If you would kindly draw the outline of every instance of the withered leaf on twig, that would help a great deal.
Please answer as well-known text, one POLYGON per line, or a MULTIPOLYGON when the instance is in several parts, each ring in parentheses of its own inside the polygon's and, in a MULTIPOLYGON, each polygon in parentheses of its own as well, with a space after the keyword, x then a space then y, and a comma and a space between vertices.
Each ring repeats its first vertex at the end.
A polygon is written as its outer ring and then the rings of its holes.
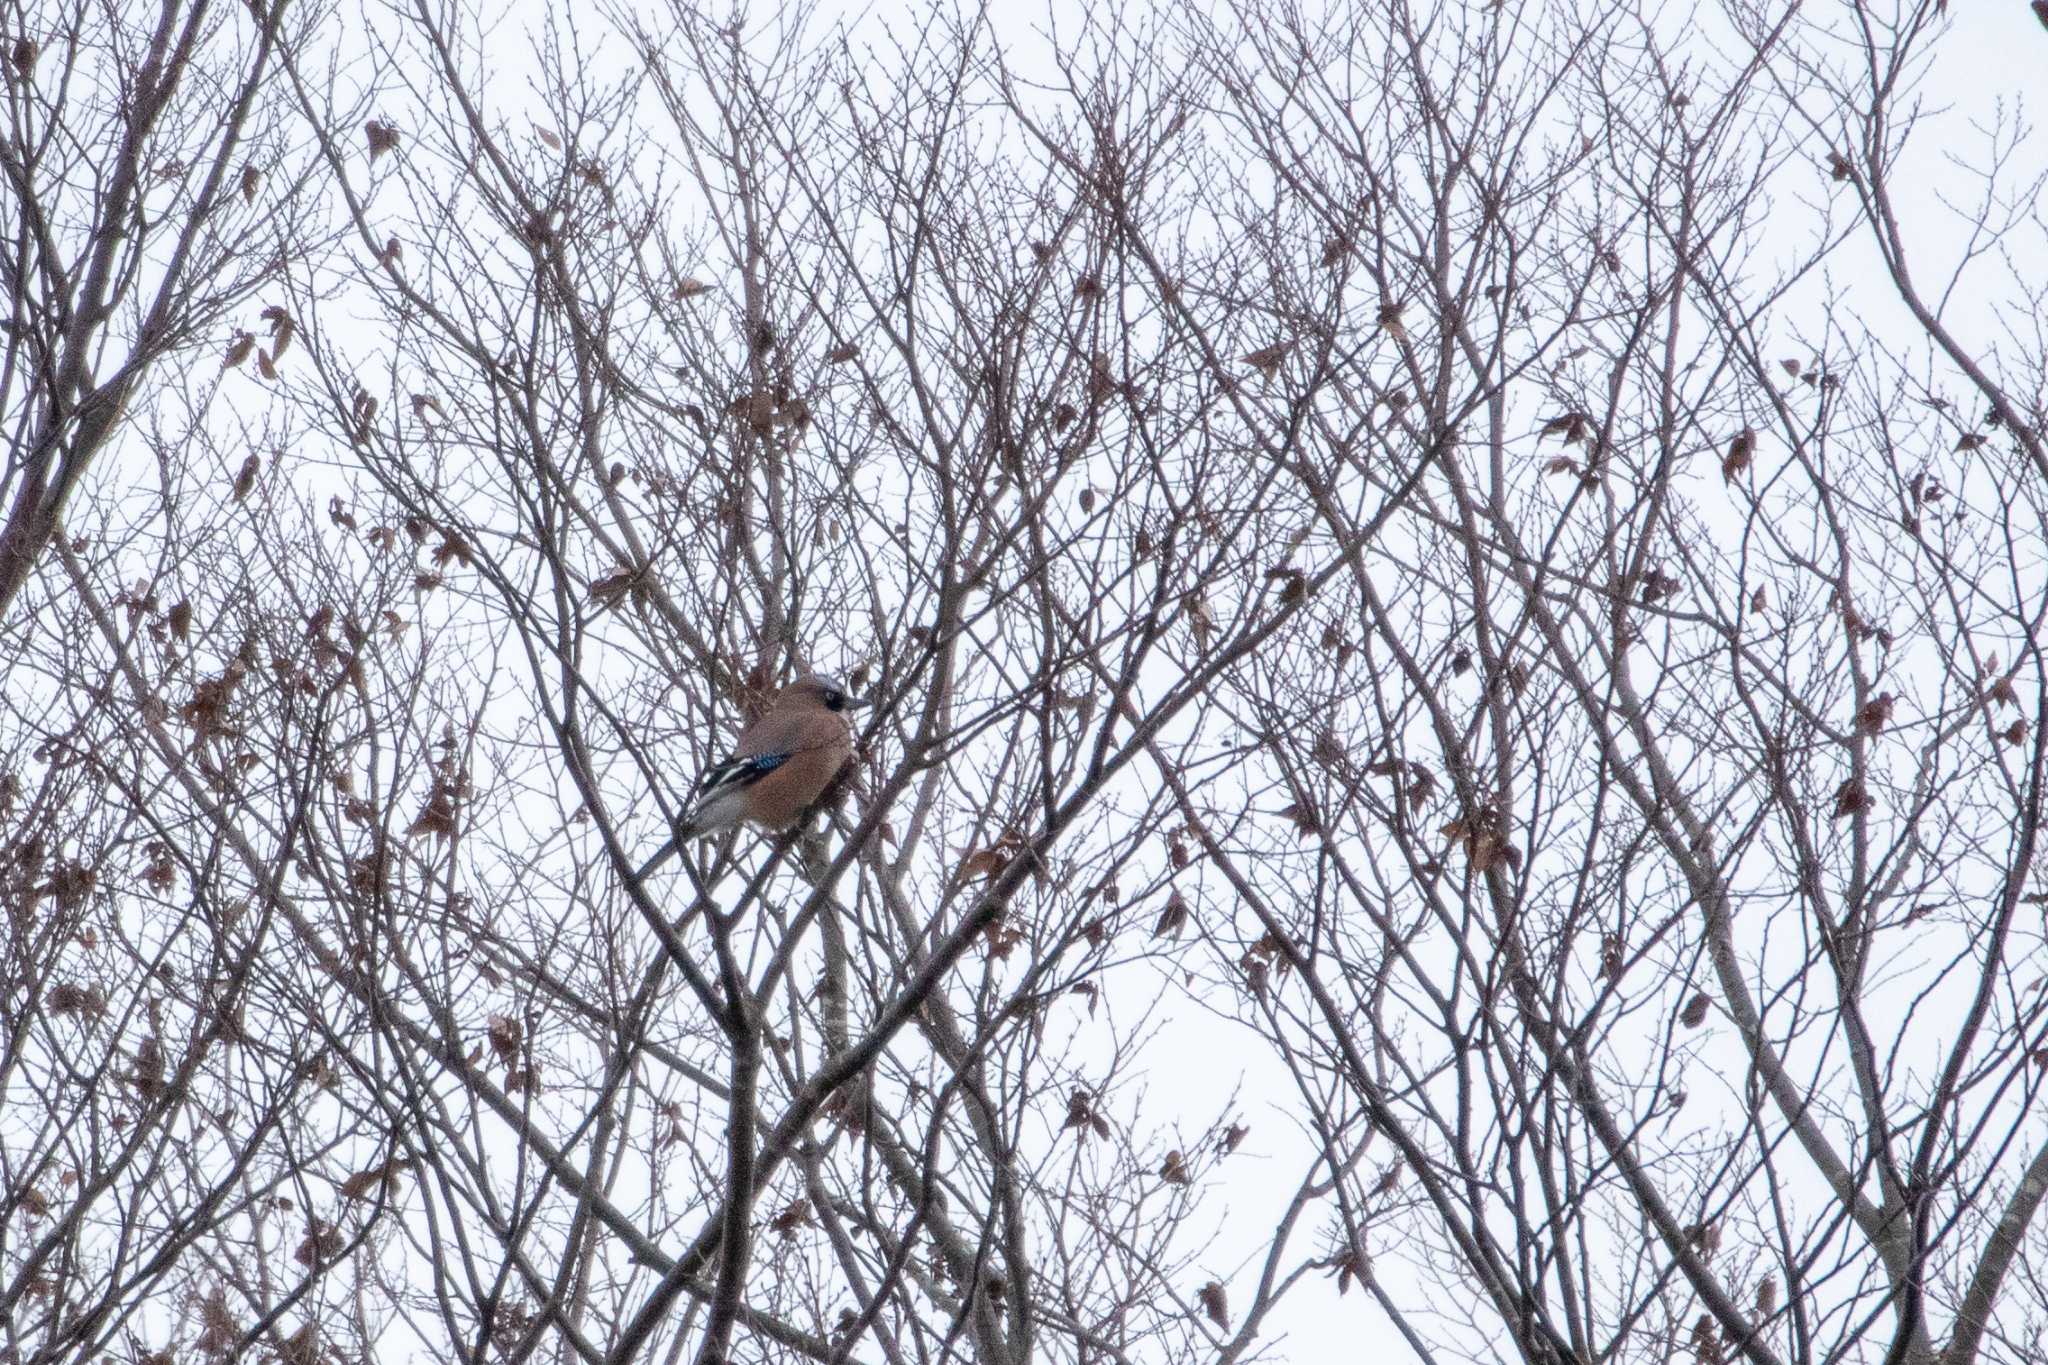
POLYGON ((1322 829, 1320 817, 1312 806, 1302 802, 1295 802, 1288 805, 1278 812, 1281 817, 1290 820, 1294 823, 1299 838, 1306 839, 1319 834, 1322 829))
POLYGON ((1731 440, 1728 452, 1721 465, 1725 483, 1732 483, 1738 474, 1751 465, 1756 443, 1755 430, 1746 427, 1731 440))
POLYGON ((1626 945, 1621 936, 1610 933, 1602 934, 1600 958, 1600 976, 1611 982, 1619 981, 1626 968, 1626 945))
POLYGON ((1835 793, 1833 808, 1834 819, 1846 818, 1870 810, 1872 803, 1864 784, 1853 776, 1844 781, 1835 793))
POLYGON ((59 1016, 77 1014, 97 1019, 104 1014, 107 1006, 104 994, 97 987, 89 987, 67 982, 52 987, 46 994, 45 1006, 50 1014, 59 1016))
POLYGON ((1191 592, 1182 600, 1189 627, 1198 647, 1205 648, 1214 632, 1214 620, 1206 600, 1199 592, 1191 592))
POLYGON ((1007 857, 1000 848, 990 847, 970 853, 960 864, 956 874, 956 882, 962 882, 982 878, 991 878, 999 875, 1007 864, 1007 857))
POLYGON ((1280 600, 1284 603, 1293 603, 1303 599, 1307 592, 1307 578, 1302 569, 1289 565, 1279 565, 1267 570, 1265 576, 1268 581, 1277 581, 1281 583, 1280 600))
POLYGON ((1168 937, 1177 939, 1188 922, 1189 913, 1186 901, 1179 891, 1175 890, 1170 895, 1156 920, 1152 933, 1153 938, 1168 937))
POLYGON ((397 147, 400 135, 397 129, 391 125, 380 120, 372 119, 365 123, 365 132, 368 144, 370 158, 373 163, 381 156, 397 147))
POLYGON ((320 1338, 315 1322, 310 1319, 278 1346, 278 1358, 281 1365, 318 1365, 322 1352, 320 1338))
POLYGON ((344 1239, 338 1228, 324 1220, 315 1218, 310 1222, 306 1234, 295 1253, 295 1259, 300 1265, 310 1267, 333 1260, 343 1247, 344 1239))
POLYGON ((407 828, 407 836, 415 838, 430 835, 442 840, 453 839, 457 831, 455 792, 438 780, 420 813, 407 828))
POLYGON ((608 611, 615 609, 623 603, 640 578, 639 571, 630 567, 621 569, 591 583, 588 592, 589 599, 608 611))
POLYGON ((1586 414, 1576 411, 1570 411, 1548 419, 1539 427, 1538 440, 1550 436, 1561 436, 1565 444, 1569 445, 1582 442, 1586 437, 1589 427, 1589 419, 1586 414))
POLYGON ((290 345, 296 330, 296 324, 286 308, 280 305, 269 305, 261 311, 260 318, 270 325, 268 334, 272 342, 269 352, 273 361, 280 360, 290 345))
POLYGON ((500 1062, 510 1065, 519 1057, 523 1033, 522 1025, 518 1019, 504 1015, 491 1015, 487 1022, 487 1037, 492 1050, 500 1062))
POLYGON ((224 1355, 235 1347, 241 1335, 241 1330, 228 1306, 224 1287, 217 1285, 199 1304, 202 1331, 192 1344, 195 1349, 206 1355, 224 1355))
POLYGON ((1992 657, 1986 662, 1985 673, 1996 678, 1985 694, 1987 703, 2007 706, 2017 709, 2020 703, 2015 684, 2016 673, 1999 674, 1997 655, 1992 657))
POLYGON ((1269 974, 1265 959, 1248 953, 1241 963, 1246 974, 1247 986, 1256 1000, 1264 1004, 1268 988, 1269 974))
POLYGON ((445 568, 451 563, 458 563, 465 567, 473 567, 472 552, 463 539, 452 531, 444 530, 442 540, 432 553, 431 558, 436 567, 445 568))
POLYGON ((1362 1247, 1354 1247, 1334 1259, 1332 1263, 1340 1296, 1347 1294, 1351 1283, 1354 1279, 1362 1285, 1369 1282, 1371 1274, 1370 1259, 1362 1247))
POLYGON ((1096 1110, 1092 1095, 1084 1089, 1076 1089, 1070 1094, 1068 1114, 1062 1130, 1079 1127, 1086 1131, 1092 1131, 1101 1139, 1110 1138, 1111 1131, 1107 1123, 1096 1110))
POLYGON ((410 1159, 396 1158, 382 1164, 353 1173, 342 1182, 339 1188, 341 1196, 348 1199, 364 1199, 381 1186, 395 1186, 397 1178, 415 1163, 410 1159))
POLYGON ((787 1205, 770 1220, 769 1228, 786 1240, 793 1238, 798 1228, 810 1225, 812 1221, 810 1205, 808 1199, 798 1198, 787 1205))
POLYGON ((1276 377, 1281 365, 1291 350, 1291 342, 1279 342, 1256 350, 1241 357, 1242 363, 1250 365, 1265 379, 1269 381, 1276 377))
POLYGON ((1688 1029, 1698 1028, 1705 1022, 1710 1008, 1710 1000, 1705 992, 1695 992, 1683 1008, 1679 1016, 1680 1022, 1688 1029))
POLYGON ((1713 1316, 1709 1313, 1702 1313, 1693 1327, 1690 1340, 1699 1365, 1723 1365, 1723 1352, 1713 1316))

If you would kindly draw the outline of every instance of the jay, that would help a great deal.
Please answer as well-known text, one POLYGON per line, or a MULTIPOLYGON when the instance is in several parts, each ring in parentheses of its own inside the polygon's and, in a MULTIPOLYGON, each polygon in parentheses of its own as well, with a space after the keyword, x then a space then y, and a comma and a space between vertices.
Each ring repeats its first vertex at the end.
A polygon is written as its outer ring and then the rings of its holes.
POLYGON ((826 792, 852 757, 852 733, 846 713, 868 703, 850 698, 838 683, 819 674, 806 674, 778 691, 765 711, 742 731, 730 757, 712 766, 699 780, 693 802, 676 825, 674 837, 639 872, 642 877, 673 853, 680 843, 746 822, 772 831, 792 827, 826 792))

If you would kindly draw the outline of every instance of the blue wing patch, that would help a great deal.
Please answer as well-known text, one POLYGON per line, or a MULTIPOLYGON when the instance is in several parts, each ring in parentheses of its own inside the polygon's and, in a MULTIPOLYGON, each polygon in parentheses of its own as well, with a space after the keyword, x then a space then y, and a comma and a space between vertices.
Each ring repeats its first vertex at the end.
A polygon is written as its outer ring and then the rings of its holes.
POLYGON ((715 765, 704 774, 698 786, 699 796, 708 796, 722 790, 741 788, 750 785, 787 762, 791 755, 785 752, 752 755, 729 759, 715 765))

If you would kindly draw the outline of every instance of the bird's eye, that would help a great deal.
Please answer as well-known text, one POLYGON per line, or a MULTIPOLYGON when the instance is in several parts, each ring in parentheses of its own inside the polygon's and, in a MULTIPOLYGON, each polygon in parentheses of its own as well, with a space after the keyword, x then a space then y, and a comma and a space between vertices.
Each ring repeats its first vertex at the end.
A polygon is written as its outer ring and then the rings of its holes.
POLYGON ((826 689, 823 699, 825 707, 833 711, 838 711, 843 709, 845 702, 845 695, 840 689, 826 689))

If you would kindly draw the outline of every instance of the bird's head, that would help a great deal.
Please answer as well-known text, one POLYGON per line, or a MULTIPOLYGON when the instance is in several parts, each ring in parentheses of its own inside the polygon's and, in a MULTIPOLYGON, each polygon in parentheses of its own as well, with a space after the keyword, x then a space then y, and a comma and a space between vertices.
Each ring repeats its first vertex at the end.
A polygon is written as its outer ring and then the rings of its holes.
POLYGON ((807 673, 786 686, 777 698, 778 704, 784 700, 818 704, 831 712, 842 713, 858 709, 870 704, 869 700, 853 698, 838 680, 826 674, 807 673))

